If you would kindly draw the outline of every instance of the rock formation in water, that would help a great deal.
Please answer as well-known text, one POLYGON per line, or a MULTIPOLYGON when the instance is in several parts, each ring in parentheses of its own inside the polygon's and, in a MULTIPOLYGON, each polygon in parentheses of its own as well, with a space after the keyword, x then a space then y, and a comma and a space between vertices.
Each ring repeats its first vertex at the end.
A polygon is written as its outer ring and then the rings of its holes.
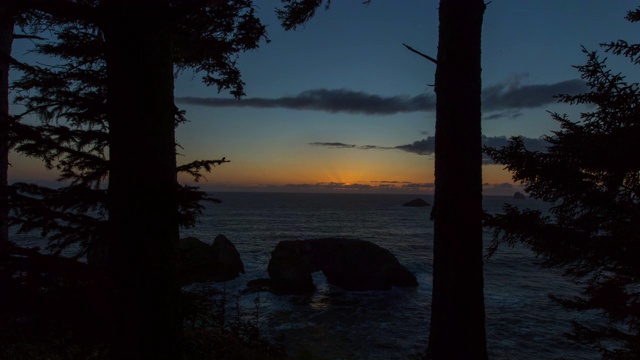
POLYGON ((189 237, 181 239, 179 245, 179 279, 181 286, 195 282, 217 281, 218 282, 232 280, 245 273, 244 266, 239 253, 231 241, 227 239, 224 235, 218 235, 214 240, 213 244, 209 245, 194 237, 189 237))
POLYGON ((420 198, 416 198, 416 199, 410 201, 403 204, 403 206, 414 207, 422 207, 429 206, 430 204, 424 200, 420 198))
POLYGON ((516 199, 521 200, 526 199, 526 196, 522 193, 518 191, 516 191, 513 196, 513 199, 516 199))
POLYGON ((311 274, 317 271, 322 271, 329 283, 348 290, 362 291, 369 290, 387 290, 394 286, 405 287, 418 286, 416 277, 402 265, 398 261, 395 256, 385 249, 368 241, 336 238, 284 241, 279 242, 272 254, 268 267, 268 272, 271 279, 271 290, 277 294, 307 294, 313 292, 315 288, 311 274))

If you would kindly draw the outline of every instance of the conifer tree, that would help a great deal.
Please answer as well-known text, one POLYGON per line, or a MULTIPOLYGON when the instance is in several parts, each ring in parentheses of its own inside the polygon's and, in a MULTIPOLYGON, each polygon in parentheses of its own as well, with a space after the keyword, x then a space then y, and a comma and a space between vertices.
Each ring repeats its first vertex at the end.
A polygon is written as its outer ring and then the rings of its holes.
MULTIPOLYGON (((542 267, 563 269, 564 275, 578 284, 582 290, 580 295, 572 298, 551 297, 568 310, 597 312, 606 316, 606 323, 594 320, 573 323, 572 339, 600 350, 603 359, 637 359, 640 351, 640 264, 637 259, 640 254, 640 159, 640 89, 637 82, 629 82, 624 76, 609 69, 606 62, 598 53, 582 48, 587 60, 585 64, 576 67, 589 87, 589 91, 576 95, 560 95, 559 101, 569 104, 587 104, 592 109, 581 114, 580 119, 571 119, 562 114, 553 113, 551 117, 559 123, 561 129, 544 138, 549 144, 546 152, 526 150, 520 137, 514 137, 506 147, 485 149, 492 158, 512 172, 514 181, 522 182, 532 198, 543 200, 551 205, 549 213, 505 205, 503 213, 491 216, 486 223, 495 230, 493 252, 501 244, 524 243, 542 259, 542 267)), ((619 41, 601 44, 605 52, 626 58, 634 65, 640 65, 640 45, 619 41)), ((640 21, 640 8, 628 13, 626 19, 633 22, 640 21)))
POLYGON ((0 264, 7 255, 9 243, 8 230, 9 205, 8 200, 8 170, 9 140, 8 136, 9 130, 9 75, 11 51, 13 39, 14 15, 8 5, 8 3, 0 4, 0 264))
MULTIPOLYGON (((33 39, 38 37, 27 34, 14 34, 14 27, 18 26, 23 30, 27 24, 34 27, 41 27, 41 19, 34 12, 27 9, 21 9, 16 0, 8 0, 0 3, 0 289, 5 289, 12 276, 8 268, 11 249, 11 243, 9 237, 9 221, 10 211, 8 178, 9 164, 9 153, 11 145, 11 133, 13 129, 12 124, 16 122, 19 117, 9 113, 9 97, 10 87, 9 76, 11 67, 24 66, 12 57, 12 48, 14 39, 33 39)), ((0 290, 5 296, 7 292, 0 290)))
MULTIPOLYGON (((74 198, 59 191, 19 185, 16 199, 29 203, 28 197, 17 196, 31 193, 61 210, 63 222, 53 227, 67 226, 77 219, 76 215, 87 216, 87 202, 104 204, 107 216, 95 233, 107 239, 107 268, 116 290, 112 352, 113 358, 177 358, 181 325, 177 301, 176 263, 179 217, 177 170, 195 172, 223 161, 200 161, 176 167, 174 130, 176 123, 176 110, 173 100, 174 68, 192 69, 203 74, 205 83, 227 89, 237 96, 243 95, 242 82, 234 60, 239 52, 257 47, 265 35, 265 28, 255 16, 252 1, 207 2, 179 1, 120 1, 114 0, 58 1, 25 1, 39 10, 56 16, 62 26, 60 47, 50 47, 47 51, 58 52, 71 71, 57 73, 57 69, 33 69, 38 80, 23 79, 22 88, 39 88, 39 95, 23 97, 28 107, 47 121, 41 127, 19 126, 14 140, 19 150, 42 158, 52 166, 58 167, 62 175, 72 185, 62 190, 73 190, 75 195, 91 190, 94 196, 81 196, 62 205, 56 201, 74 198), (109 181, 107 189, 99 185, 106 175, 109 181)), ((32 219, 39 226, 49 226, 57 214, 45 213, 32 219)), ((186 194, 192 193, 193 188, 185 187, 186 194)))
MULTIPOLYGON (((84 26, 80 23, 62 23, 55 26, 55 41, 37 43, 33 51, 50 59, 66 59, 53 66, 35 65, 18 67, 23 76, 12 84, 16 102, 26 107, 25 114, 36 116, 40 121, 25 123, 15 123, 12 129, 12 145, 18 153, 42 160, 47 168, 58 170, 60 187, 56 189, 33 184, 17 183, 11 187, 15 215, 12 220, 24 231, 38 230, 47 236, 50 249, 57 253, 72 245, 77 249, 76 256, 84 255, 87 250, 93 254, 104 245, 107 214, 106 207, 106 182, 109 164, 109 125, 106 119, 106 105, 104 101, 106 94, 106 66, 104 58, 104 43, 99 32, 93 27, 84 26)), ((178 185, 180 200, 180 222, 182 226, 193 226, 200 209, 199 201, 206 199, 206 194, 194 187, 178 185)), ((177 172, 186 172, 198 179, 202 170, 209 171, 220 160, 198 160, 178 167, 177 172)), ((186 121, 184 113, 176 108, 175 117, 176 126, 186 121)))

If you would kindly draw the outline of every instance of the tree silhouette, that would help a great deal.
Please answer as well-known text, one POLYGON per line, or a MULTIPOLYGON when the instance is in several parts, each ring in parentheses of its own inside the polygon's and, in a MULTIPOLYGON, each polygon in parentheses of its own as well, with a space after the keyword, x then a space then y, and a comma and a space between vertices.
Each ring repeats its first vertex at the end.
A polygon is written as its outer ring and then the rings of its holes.
MULTIPOLYGON (((169 1, 28 1, 21 4, 52 15, 60 21, 62 41, 56 45, 40 48, 68 60, 66 72, 58 72, 54 69, 32 69, 33 79, 24 78, 23 89, 39 87, 38 96, 24 98, 31 110, 48 119, 62 120, 63 125, 17 126, 15 140, 18 150, 41 158, 60 169, 62 178, 72 182, 66 189, 79 197, 73 198, 63 191, 23 185, 17 187, 16 200, 30 201, 26 195, 35 195, 60 211, 31 218, 34 226, 51 225, 46 221, 59 214, 72 223, 93 208, 80 209, 88 203, 105 205, 108 217, 95 232, 107 238, 107 268, 114 287, 114 300, 118 310, 115 314, 111 356, 115 358, 177 358, 181 324, 177 301, 176 262, 180 203, 180 193, 193 200, 193 187, 178 188, 176 170, 193 172, 219 164, 222 160, 200 161, 176 167, 174 132, 177 112, 173 100, 174 66, 179 69, 193 69, 203 74, 205 83, 229 90, 236 96, 242 95, 242 81, 234 60, 238 52, 256 47, 265 34, 265 28, 254 15, 252 1, 215 2, 169 1), (64 198, 79 201, 71 205, 55 202, 64 198), (108 188, 98 186, 108 175, 108 188)), ((85 224, 79 238, 94 233, 85 224)), ((182 213, 188 218, 191 207, 182 213)))
POLYGON ((24 26, 29 23, 37 27, 40 20, 32 11, 26 10, 21 11, 16 0, 8 0, 0 3, 0 288, 3 295, 2 300, 6 299, 6 290, 12 276, 8 269, 10 257, 11 245, 9 237, 9 219, 10 211, 9 196, 10 190, 8 184, 9 152, 11 145, 12 124, 19 119, 9 113, 9 96, 10 88, 9 75, 11 66, 23 66, 11 56, 12 47, 14 39, 21 39, 36 38, 35 36, 26 34, 14 34, 14 25, 24 26))
POLYGON ((14 18, 12 13, 6 4, 0 4, 0 289, 3 293, 0 297, 0 306, 4 307, 5 299, 9 281, 11 277, 6 269, 9 258, 9 249, 10 247, 8 229, 9 209, 8 183, 9 127, 9 77, 10 59, 13 37, 14 18))
POLYGON ((8 227, 9 208, 8 199, 8 180, 9 130, 9 72, 11 51, 13 39, 14 17, 6 3, 0 5, 0 264, 3 263, 3 259, 7 256, 9 244, 8 227))
MULTIPOLYGON (((512 244, 519 242, 528 246, 541 258, 543 267, 564 269, 564 274, 582 287, 581 295, 567 299, 551 297, 568 310, 595 311, 607 316, 608 320, 604 325, 597 322, 574 322, 571 338, 600 350, 603 359, 636 359, 640 351, 640 268, 637 258, 640 252, 640 161, 636 155, 640 152, 640 91, 638 83, 629 83, 621 73, 613 73, 595 51, 583 49, 587 59, 586 64, 576 67, 590 88, 588 92, 576 95, 560 95, 559 101, 570 104, 586 104, 596 107, 591 111, 582 113, 579 121, 572 121, 565 115, 553 113, 552 118, 560 123, 560 130, 544 138, 549 144, 546 152, 526 150, 520 137, 513 138, 507 146, 499 149, 489 148, 485 151, 498 163, 502 164, 513 173, 513 180, 525 183, 525 189, 532 197, 552 204, 549 214, 505 205, 503 213, 491 216, 486 223, 495 230, 493 252, 502 243, 512 244)), ((602 45, 607 53, 625 57, 634 64, 640 64, 640 45, 620 40, 602 45)), ((628 13, 626 19, 633 22, 640 21, 640 8, 628 13)))
MULTIPOLYGON (((106 119, 106 65, 104 57, 104 40, 93 25, 67 21, 50 25, 57 41, 38 42, 32 51, 53 60, 55 65, 21 65, 17 68, 23 76, 11 85, 16 94, 15 101, 26 108, 25 115, 36 115, 40 122, 14 123, 12 127, 12 145, 18 153, 42 160, 48 169, 55 168, 59 173, 60 188, 54 189, 33 184, 16 183, 12 185, 13 223, 23 231, 37 230, 46 235, 49 241, 49 249, 57 253, 72 245, 76 246, 77 256, 83 255, 88 251, 92 261, 105 245, 105 230, 107 214, 105 193, 109 166, 109 125, 106 119)), ((201 208, 199 201, 207 198, 205 193, 194 187, 179 185, 180 224, 185 227, 192 226, 201 208)), ((210 171, 211 167, 221 164, 221 160, 198 160, 178 166, 177 171, 187 173, 197 180, 202 177, 201 171, 210 171)), ((186 121, 184 113, 175 108, 175 120, 176 126, 186 121)))
POLYGON ((433 288, 428 356, 434 359, 487 359, 483 286, 482 199, 481 90, 481 32, 485 3, 480 0, 441 0, 439 8, 439 40, 435 81, 436 103, 435 162, 435 191, 432 217, 434 221, 434 247, 433 288))

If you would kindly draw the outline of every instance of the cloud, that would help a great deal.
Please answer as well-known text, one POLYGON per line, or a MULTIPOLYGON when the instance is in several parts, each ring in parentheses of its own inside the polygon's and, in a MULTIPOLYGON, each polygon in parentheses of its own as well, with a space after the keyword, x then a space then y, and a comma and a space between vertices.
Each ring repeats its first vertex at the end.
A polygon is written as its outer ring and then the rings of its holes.
POLYGON ((416 183, 401 181, 371 181, 363 183, 325 182, 313 183, 292 184, 269 186, 272 191, 296 191, 317 192, 356 192, 379 193, 387 193, 391 192, 400 193, 420 193, 431 192, 434 187, 434 183, 416 183))
POLYGON ((514 109, 534 108, 557 102, 556 96, 560 94, 577 94, 588 90, 586 83, 582 80, 577 79, 564 81, 552 84, 522 85, 520 79, 522 78, 518 76, 511 80, 493 85, 488 87, 483 90, 482 95, 483 111, 489 112, 510 110, 512 114, 519 114, 519 112, 513 112, 514 109))
POLYGON ((402 185, 402 188, 405 189, 412 189, 431 188, 435 188, 435 184, 433 183, 410 183, 408 184, 402 185))
POLYGON ((433 154, 435 147, 435 137, 429 136, 425 139, 419 140, 414 142, 410 144, 396 146, 393 148, 400 150, 413 153, 420 155, 429 155, 433 154))
POLYGON ((239 100, 223 98, 177 97, 175 102, 187 104, 217 107, 244 107, 267 108, 284 108, 298 110, 312 110, 336 113, 341 112, 374 115, 388 115, 406 112, 427 111, 435 109, 435 96, 424 94, 413 96, 395 96, 387 97, 344 89, 315 89, 302 92, 296 95, 277 98, 246 98, 239 100))
MULTIPOLYGON (((229 191, 275 192, 316 193, 370 193, 417 194, 421 195, 428 194, 433 194, 436 185, 432 183, 418 183, 399 181, 366 181, 362 183, 349 184, 340 182, 329 182, 286 184, 281 185, 269 184, 235 185, 224 183, 193 184, 201 187, 202 185, 202 190, 220 192, 229 191)), ((501 183, 497 184, 483 183, 483 195, 488 195, 513 196, 514 191, 519 191, 524 192, 524 185, 520 184, 501 183)))
POLYGON ((510 190, 514 189, 514 184, 510 183, 500 183, 496 184, 484 183, 483 186, 485 188, 489 188, 507 190, 511 191, 510 190))
POLYGON ((516 109, 511 109, 509 110, 494 112, 489 115, 484 115, 482 116, 482 120, 495 120, 503 118, 508 118, 515 119, 523 115, 521 111, 516 109))
MULTIPOLYGON (((397 149, 421 155, 432 155, 435 150, 435 137, 431 136, 421 140, 416 141, 411 144, 395 146, 394 149, 397 149)), ((488 136, 482 135, 482 142, 483 146, 486 146, 499 148, 507 145, 510 139, 505 136, 488 136)), ((537 151, 545 151, 548 144, 547 142, 540 138, 531 138, 523 137, 524 145, 528 150, 537 151)))
POLYGON ((314 143, 310 143, 310 145, 315 146, 323 146, 333 148, 354 148, 358 146, 351 144, 346 144, 338 142, 312 142, 314 143))
POLYGON ((308 144, 314 146, 319 146, 333 148, 340 148, 368 150, 374 149, 379 150, 385 150, 394 149, 394 147, 386 147, 374 145, 362 145, 348 144, 337 142, 313 142, 308 144))
MULTIPOLYGON (((433 155, 435 150, 435 137, 429 135, 427 138, 408 144, 389 147, 373 145, 361 145, 330 142, 314 142, 309 144, 315 146, 322 146, 332 148, 371 150, 399 150, 420 155, 433 155)), ((486 136, 482 135, 482 142, 483 146, 499 148, 507 145, 510 139, 505 136, 486 136)), ((546 151, 548 143, 541 138, 531 138, 523 137, 524 144, 527 149, 533 151, 546 151)), ((488 164, 494 163, 487 155, 483 154, 483 163, 488 164)))
POLYGON ((401 150, 415 153, 421 155, 429 155, 433 153, 434 145, 434 137, 427 137, 426 139, 418 140, 411 144, 387 147, 388 146, 370 145, 363 145, 349 144, 334 142, 315 142, 309 143, 309 145, 316 146, 320 146, 332 148, 371 150, 401 150))
POLYGON ((372 183, 389 184, 409 184, 412 182, 404 181, 397 181, 385 180, 381 180, 379 181, 369 181, 372 183))
MULTIPOLYGON (((374 115, 389 115, 410 112, 429 112, 435 110, 435 94, 383 96, 345 89, 315 89, 302 92, 296 95, 274 98, 247 97, 240 100, 225 98, 175 97, 177 103, 216 107, 287 108, 285 109, 323 111, 333 113, 344 113, 374 115)), ((514 118, 521 115, 519 109, 540 107, 557 101, 554 96, 560 94, 576 94, 586 90, 585 82, 578 79, 549 84, 523 85, 520 80, 526 76, 516 76, 507 81, 492 85, 484 89, 482 95, 483 111, 489 114, 484 118, 488 120, 506 117, 514 118)))

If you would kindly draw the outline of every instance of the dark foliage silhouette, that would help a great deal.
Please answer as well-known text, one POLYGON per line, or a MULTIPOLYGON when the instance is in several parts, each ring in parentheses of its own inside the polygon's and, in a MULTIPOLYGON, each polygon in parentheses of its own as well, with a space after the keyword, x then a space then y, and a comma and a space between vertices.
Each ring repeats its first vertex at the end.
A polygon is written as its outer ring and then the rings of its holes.
POLYGON ((24 184, 15 185, 12 200, 17 216, 13 218, 26 230, 38 229, 49 236, 56 250, 79 241, 81 251, 94 246, 102 247, 107 270, 113 289, 114 311, 111 356, 115 358, 135 358, 178 357, 181 324, 177 304, 178 288, 175 273, 179 224, 193 224, 203 194, 193 187, 179 187, 175 172, 185 171, 195 175, 227 160, 198 161, 177 167, 174 133, 175 125, 185 119, 173 103, 174 70, 192 69, 203 74, 205 83, 229 90, 238 97, 243 94, 241 77, 235 63, 236 53, 257 47, 265 35, 265 28, 254 15, 252 1, 217 2, 161 1, 67 1, 26 1, 18 3, 17 11, 38 11, 51 17, 51 25, 57 41, 40 44, 36 51, 60 59, 56 66, 25 66, 20 68, 24 75, 15 85, 17 100, 27 107, 27 113, 38 115, 43 123, 16 124, 11 128, 12 141, 17 151, 43 160, 48 167, 56 168, 67 186, 55 190, 24 184), (150 6, 157 16, 148 17, 150 6))
MULTIPOLYGON (((525 189, 532 197, 552 204, 549 214, 505 205, 503 213, 488 217, 487 224, 495 230, 492 252, 502 243, 513 245, 519 242, 529 246, 542 260, 543 267, 563 269, 565 276, 573 280, 583 288, 581 294, 573 298, 552 298, 567 309, 605 314, 608 322, 588 321, 574 322, 570 337, 578 342, 590 345, 600 351, 603 359, 636 359, 640 351, 640 292, 640 269, 637 258, 640 253, 640 162, 636 156, 640 151, 640 91, 638 83, 628 82, 624 76, 609 69, 597 52, 582 48, 587 60, 585 64, 576 67, 590 88, 588 92, 576 95, 559 95, 559 101, 570 104, 587 104, 593 106, 593 110, 581 114, 580 120, 571 120, 565 115, 554 113, 550 115, 560 124, 560 130, 545 138, 549 145, 547 151, 531 151, 526 149, 521 138, 513 138, 507 147, 499 148, 487 148, 486 153, 513 173, 513 179, 525 184, 525 189)), ((640 45, 619 41, 601 44, 606 53, 624 57, 636 65, 640 63, 640 45)), ((627 20, 634 22, 640 21, 640 8, 628 13, 627 20)))

